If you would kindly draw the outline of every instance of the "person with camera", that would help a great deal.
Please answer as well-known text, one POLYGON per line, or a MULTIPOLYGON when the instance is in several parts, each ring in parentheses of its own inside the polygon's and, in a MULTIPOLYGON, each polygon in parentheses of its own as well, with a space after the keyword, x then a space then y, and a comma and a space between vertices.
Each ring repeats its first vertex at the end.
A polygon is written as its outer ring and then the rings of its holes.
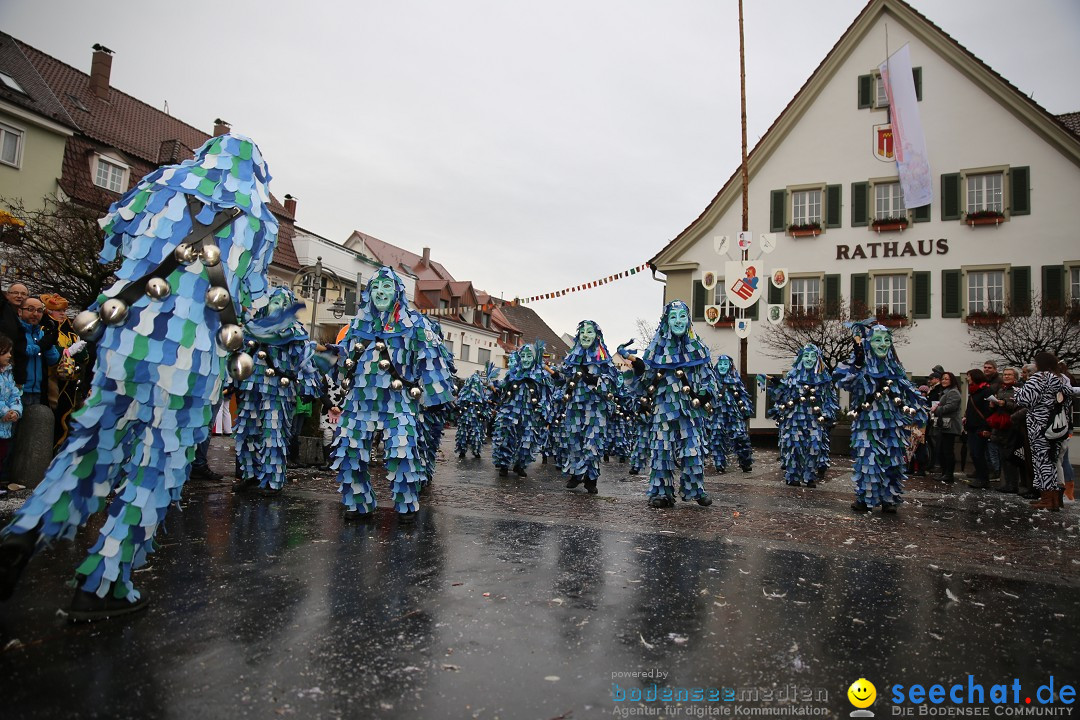
POLYGON ((988 421, 993 409, 989 401, 993 394, 993 390, 987 382, 985 374, 981 369, 973 368, 967 372, 969 384, 968 393, 968 400, 963 421, 968 440, 968 447, 975 470, 975 476, 968 483, 971 488, 989 488, 989 473, 988 448, 992 429, 988 421))

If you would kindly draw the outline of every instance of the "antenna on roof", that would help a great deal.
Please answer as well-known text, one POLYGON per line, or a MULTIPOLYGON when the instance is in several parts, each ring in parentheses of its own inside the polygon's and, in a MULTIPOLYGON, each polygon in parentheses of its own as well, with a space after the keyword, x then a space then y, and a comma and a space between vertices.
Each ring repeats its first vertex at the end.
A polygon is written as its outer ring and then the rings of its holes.
POLYGON ((165 100, 164 103, 164 108, 163 110, 165 114, 169 114, 169 105, 167 100, 165 100))

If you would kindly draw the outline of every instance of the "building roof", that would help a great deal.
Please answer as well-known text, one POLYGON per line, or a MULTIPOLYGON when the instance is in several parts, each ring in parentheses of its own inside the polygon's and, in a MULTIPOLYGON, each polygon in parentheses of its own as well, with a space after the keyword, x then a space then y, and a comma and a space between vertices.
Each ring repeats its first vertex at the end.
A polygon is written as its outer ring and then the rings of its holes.
MULTIPOLYGON (((992 69, 927 18, 902 0, 870 0, 747 156, 748 175, 751 179, 815 100, 819 90, 828 82, 854 46, 860 42, 880 15, 888 13, 928 45, 940 53, 986 92, 1007 107, 1050 144, 1073 157, 1080 164, 1080 138, 1060 116, 1054 116, 992 69)), ((663 272, 665 264, 676 260, 683 249, 697 240, 741 193, 741 168, 737 167, 723 187, 695 220, 651 258, 648 265, 663 272)))
POLYGON ((556 332, 530 307, 521 305, 502 305, 499 310, 515 325, 521 329, 523 342, 530 343, 536 340, 543 340, 545 344, 545 352, 551 354, 558 360, 565 358, 571 348, 563 340, 561 336, 556 332))
POLYGON ((1072 112, 1056 116, 1058 120, 1075 135, 1080 136, 1080 112, 1072 112))
POLYGON ((16 81, 25 92, 20 92, 0 82, 0 100, 7 102, 72 129, 79 128, 37 70, 27 57, 17 41, 9 35, 0 32, 0 70, 16 81))
POLYGON ((441 263, 429 260, 426 264, 422 262, 424 257, 359 231, 354 231, 353 237, 359 237, 378 262, 395 270, 402 268, 414 275, 420 280, 431 279, 454 282, 454 278, 441 263))

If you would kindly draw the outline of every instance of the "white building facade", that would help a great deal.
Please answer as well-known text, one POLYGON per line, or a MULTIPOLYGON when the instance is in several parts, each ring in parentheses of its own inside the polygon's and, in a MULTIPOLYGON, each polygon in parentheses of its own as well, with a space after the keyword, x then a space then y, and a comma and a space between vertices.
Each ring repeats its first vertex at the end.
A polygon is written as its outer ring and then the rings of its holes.
MULTIPOLYGON (((765 290, 748 341, 747 370, 750 375, 786 372, 791 362, 767 357, 755 338, 765 321, 765 303, 784 303, 786 312, 842 300, 874 310, 883 308, 900 323, 910 325, 898 354, 911 374, 924 377, 937 364, 959 375, 988 359, 970 350, 968 327, 983 315, 1043 297, 1066 305, 1080 299, 1080 230, 1075 220, 1080 192, 1080 138, 913 9, 899 0, 872 0, 749 155, 749 228, 756 240, 762 233, 775 233, 776 251, 762 256, 766 289, 770 270, 786 267, 789 278, 786 288, 765 290), (903 207, 895 161, 879 156, 890 138, 876 132, 891 120, 876 68, 886 59, 886 23, 891 51, 908 44, 933 184, 933 203, 913 210, 903 207), (791 227, 816 223, 820 229, 795 232, 791 227)), ((723 291, 705 291, 700 282, 707 271, 723 276, 725 259, 714 250, 714 236, 735 237, 742 227, 741 183, 737 171, 699 218, 650 261, 666 278, 665 302, 680 298, 695 307, 695 328, 713 351, 739 358, 739 340, 732 329, 703 323, 704 305, 723 304, 723 291)), ((774 427, 764 416, 765 403, 759 402, 753 427, 774 427)))

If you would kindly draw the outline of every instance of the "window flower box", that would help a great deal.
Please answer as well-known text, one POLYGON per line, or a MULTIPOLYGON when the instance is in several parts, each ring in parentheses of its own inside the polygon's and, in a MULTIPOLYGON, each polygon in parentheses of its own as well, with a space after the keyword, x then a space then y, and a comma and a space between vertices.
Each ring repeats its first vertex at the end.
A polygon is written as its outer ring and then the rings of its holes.
POLYGON ((985 210, 968 213, 965 217, 964 222, 970 226, 985 225, 998 225, 1004 222, 1005 217, 1003 213, 996 211, 985 210))
POLYGON ((822 231, 819 223, 814 222, 803 224, 793 224, 789 226, 788 233, 792 238, 805 237, 810 237, 820 235, 822 231))
POLYGON ((1006 319, 1006 315, 996 312, 977 312, 973 313, 968 313, 964 321, 969 325, 993 325, 1003 323, 1006 319))
POLYGON ((897 315, 892 315, 888 316, 879 316, 877 319, 877 323, 889 328, 899 328, 907 326, 909 324, 909 320, 907 316, 897 315))
POLYGON ((903 231, 908 227, 909 222, 907 218, 901 217, 887 217, 873 220, 869 228, 878 233, 884 232, 903 231))
POLYGON ((806 329, 818 326, 821 322, 821 317, 816 314, 789 314, 785 315, 784 320, 789 327, 797 329, 806 329))

